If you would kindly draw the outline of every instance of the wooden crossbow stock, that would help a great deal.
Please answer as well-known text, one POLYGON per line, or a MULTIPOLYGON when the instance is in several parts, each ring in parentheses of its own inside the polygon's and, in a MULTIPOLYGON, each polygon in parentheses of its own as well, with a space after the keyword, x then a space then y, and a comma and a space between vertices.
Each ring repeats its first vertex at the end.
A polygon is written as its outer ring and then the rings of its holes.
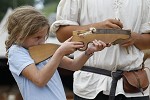
MULTIPOLYGON (((130 30, 113 29, 96 29, 92 28, 94 29, 86 30, 73 31, 73 36, 72 41, 78 42, 82 42, 84 43, 84 47, 79 49, 81 51, 83 51, 87 49, 89 43, 96 39, 96 40, 100 40, 106 43, 106 44, 110 43, 114 45, 120 43, 129 38, 130 38, 131 33, 130 30)), ((31 56, 35 62, 36 64, 42 61, 47 59, 53 55, 55 51, 59 48, 60 45, 56 44, 48 43, 44 44, 43 44, 35 46, 29 48, 29 52, 31 56)))

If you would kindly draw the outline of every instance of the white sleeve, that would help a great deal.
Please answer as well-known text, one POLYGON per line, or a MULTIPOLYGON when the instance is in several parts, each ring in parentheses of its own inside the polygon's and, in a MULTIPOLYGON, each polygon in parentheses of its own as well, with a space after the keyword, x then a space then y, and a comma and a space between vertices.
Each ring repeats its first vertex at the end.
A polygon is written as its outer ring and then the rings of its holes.
POLYGON ((58 30, 60 25, 79 25, 77 21, 78 21, 79 11, 78 12, 79 8, 78 0, 60 0, 60 1, 57 8, 56 20, 51 26, 50 30, 53 34, 54 33, 58 30))
POLYGON ((140 33, 150 33, 150 0, 143 0, 144 4, 143 2, 143 13, 142 24, 140 29, 140 33))
POLYGON ((18 46, 18 47, 13 48, 13 47, 9 49, 8 56, 8 58, 9 68, 11 72, 19 76, 24 68, 33 63, 34 63, 33 59, 31 58, 27 50, 23 48, 18 46))

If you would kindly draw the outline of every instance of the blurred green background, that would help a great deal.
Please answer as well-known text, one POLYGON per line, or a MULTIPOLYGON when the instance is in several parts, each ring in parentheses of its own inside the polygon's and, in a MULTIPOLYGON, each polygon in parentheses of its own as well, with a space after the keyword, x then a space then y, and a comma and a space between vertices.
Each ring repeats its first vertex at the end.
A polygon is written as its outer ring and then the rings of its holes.
POLYGON ((25 5, 29 5, 37 7, 37 9, 42 10, 43 13, 48 17, 51 13, 55 13, 56 11, 57 6, 60 0, 0 0, 0 21, 2 20, 4 16, 7 11, 8 8, 12 8, 13 9, 19 6, 25 5))

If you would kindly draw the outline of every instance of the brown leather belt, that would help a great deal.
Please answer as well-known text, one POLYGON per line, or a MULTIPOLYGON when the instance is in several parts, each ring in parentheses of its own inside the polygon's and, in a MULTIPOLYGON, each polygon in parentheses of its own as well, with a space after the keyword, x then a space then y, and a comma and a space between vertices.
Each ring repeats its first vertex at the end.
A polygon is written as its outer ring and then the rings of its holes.
POLYGON ((105 76, 110 76, 111 78, 111 71, 99 68, 87 66, 85 66, 81 68, 82 71, 86 71, 98 74, 107 75, 105 76))
POLYGON ((115 71, 117 72, 113 72, 103 69, 97 68, 88 66, 84 66, 84 68, 83 66, 81 70, 84 71, 90 72, 98 74, 106 75, 107 76, 112 77, 113 80, 112 81, 110 92, 109 96, 109 100, 114 100, 115 98, 115 94, 116 90, 117 82, 122 76, 123 71, 119 70, 115 71))

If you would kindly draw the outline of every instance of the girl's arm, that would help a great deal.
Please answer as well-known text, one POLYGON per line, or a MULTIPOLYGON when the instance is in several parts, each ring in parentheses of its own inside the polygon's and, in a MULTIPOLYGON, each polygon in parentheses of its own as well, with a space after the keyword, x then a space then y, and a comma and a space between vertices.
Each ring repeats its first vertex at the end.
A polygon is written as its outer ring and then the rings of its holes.
POLYGON ((60 65, 60 67, 65 68, 63 69, 68 69, 74 71, 81 69, 88 59, 92 56, 94 52, 103 50, 106 46, 110 46, 111 45, 106 45, 104 42, 95 40, 94 42, 93 40, 93 44, 89 46, 85 52, 84 52, 78 57, 74 59, 71 59, 67 57, 64 57, 60 65))
POLYGON ((45 86, 47 83, 51 78, 55 72, 61 61, 64 56, 64 55, 73 53, 76 49, 77 48, 81 48, 83 47, 83 43, 79 42, 68 42, 71 41, 71 38, 70 38, 59 47, 51 58, 45 66, 44 65, 42 69, 38 69, 35 64, 31 64, 28 66, 22 71, 22 75, 30 80, 35 84, 40 87, 45 86))
POLYGON ((32 64, 28 66, 22 71, 22 75, 29 79, 30 80, 35 84, 40 87, 45 86, 49 80, 50 80, 57 68, 59 64, 63 57, 63 55, 60 50, 57 50, 56 52, 51 58, 48 62, 42 69, 38 69, 35 64, 32 64))
POLYGON ((87 51, 84 52, 78 57, 74 59, 71 59, 67 57, 63 57, 63 59, 60 65, 60 67, 66 69, 74 71, 81 69, 86 62, 92 55, 91 53, 91 55, 89 54, 84 53, 87 51))

